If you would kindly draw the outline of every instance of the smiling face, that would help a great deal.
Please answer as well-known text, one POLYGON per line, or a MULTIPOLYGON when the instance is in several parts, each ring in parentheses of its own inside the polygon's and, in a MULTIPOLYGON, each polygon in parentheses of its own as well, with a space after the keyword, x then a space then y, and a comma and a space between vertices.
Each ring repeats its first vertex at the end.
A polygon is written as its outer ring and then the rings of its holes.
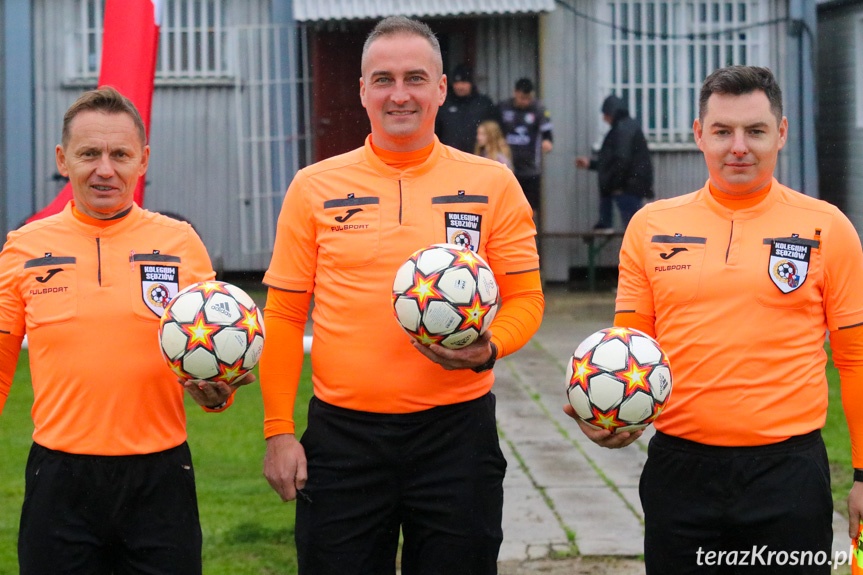
POLYGON ((446 76, 442 74, 442 63, 427 39, 410 33, 379 37, 369 46, 362 63, 362 76, 360 80, 360 96, 370 120, 374 144, 389 151, 404 152, 421 149, 433 141, 435 116, 446 98, 447 86, 446 76))
POLYGON ((770 102, 763 91, 757 90, 750 93, 738 95, 714 93, 708 99, 706 112, 702 120, 696 119, 693 126, 696 143, 704 155, 713 186, 725 193, 741 195, 760 191, 771 183, 778 155, 787 140, 787 118, 778 119, 771 109, 770 102))
POLYGON ((69 139, 65 146, 59 144, 56 149, 56 159, 59 172, 70 179, 76 208, 84 214, 99 219, 110 219, 131 207, 135 188, 140 177, 146 173, 149 156, 149 147, 142 144, 138 130, 132 118, 126 113, 106 113, 89 109, 76 115, 69 126, 69 139))

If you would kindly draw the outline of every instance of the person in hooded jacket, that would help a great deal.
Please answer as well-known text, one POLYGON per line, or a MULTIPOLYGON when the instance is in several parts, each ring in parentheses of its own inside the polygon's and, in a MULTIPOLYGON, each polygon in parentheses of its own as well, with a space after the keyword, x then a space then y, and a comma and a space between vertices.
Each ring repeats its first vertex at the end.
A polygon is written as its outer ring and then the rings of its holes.
POLYGON ((600 197, 600 209, 599 220, 593 229, 600 231, 612 230, 612 203, 617 204, 624 229, 640 206, 643 198, 653 198, 653 171, 646 140, 638 121, 631 117, 625 103, 615 95, 610 95, 604 101, 601 108, 603 119, 612 127, 607 133, 597 156, 593 158, 581 156, 576 158, 575 163, 578 168, 596 170, 598 174, 600 197))
POLYGON ((466 64, 459 64, 450 76, 452 82, 451 91, 437 114, 436 132, 442 143, 456 148, 464 152, 473 153, 476 141, 477 128, 483 122, 489 120, 499 121, 499 115, 496 107, 488 96, 478 93, 473 82, 472 70, 466 64))

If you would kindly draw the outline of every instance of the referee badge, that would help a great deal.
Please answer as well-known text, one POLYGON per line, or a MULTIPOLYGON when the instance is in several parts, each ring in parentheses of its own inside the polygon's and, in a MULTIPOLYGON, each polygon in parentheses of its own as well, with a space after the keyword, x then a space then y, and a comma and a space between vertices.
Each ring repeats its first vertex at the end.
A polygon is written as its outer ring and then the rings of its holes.
POLYGON ((787 294, 801 287, 807 278, 812 247, 818 247, 817 241, 798 238, 775 238, 767 241, 771 242, 771 249, 768 267, 768 273, 772 281, 782 292, 787 294))
POLYGON ((446 224, 446 235, 448 243, 457 245, 461 247, 466 247, 475 252, 477 252, 479 248, 481 236, 481 227, 482 215, 469 213, 445 212, 446 224))
POLYGON ((178 267, 174 266, 145 264, 141 266, 141 285, 143 301, 152 312, 158 317, 162 317, 165 308, 172 298, 176 296, 179 291, 178 276, 178 267))

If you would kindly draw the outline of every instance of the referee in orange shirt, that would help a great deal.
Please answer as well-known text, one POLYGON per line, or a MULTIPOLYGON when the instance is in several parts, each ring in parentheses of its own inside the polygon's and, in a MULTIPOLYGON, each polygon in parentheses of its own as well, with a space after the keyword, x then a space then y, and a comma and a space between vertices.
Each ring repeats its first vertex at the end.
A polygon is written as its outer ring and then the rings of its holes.
MULTIPOLYGON (((851 433, 853 466, 863 468, 863 253, 857 231, 836 207, 788 189, 772 176, 788 132, 779 85, 767 68, 734 66, 716 70, 703 83, 693 135, 706 160, 710 179, 701 191, 644 206, 632 219, 622 244, 615 325, 636 328, 655 336, 669 355, 676 379, 672 399, 657 421, 641 478, 640 494, 645 516, 645 559, 648 575, 696 573, 830 573, 833 510, 827 456, 820 432, 825 422, 827 405, 825 335, 829 332, 834 361, 840 372, 844 407, 851 433)), ((615 448, 631 444, 642 432, 614 434, 579 423, 584 433, 599 445, 615 448)), ((863 471, 857 471, 848 501, 852 539, 863 510, 863 471)))
MULTIPOLYGON (((25 495, 19 529, 18 554, 21 575, 163 573, 195 575, 201 574, 201 535, 192 462, 186 439, 183 387, 161 357, 157 341, 158 322, 167 302, 185 286, 215 277, 205 247, 190 225, 140 208, 132 202, 134 189, 148 168, 149 152, 144 124, 134 104, 114 89, 109 87, 84 93, 65 113, 61 144, 56 147, 57 170, 70 180, 74 196, 61 213, 11 231, 0 255, 0 411, 8 395, 24 333, 28 336, 33 393, 33 443, 27 463, 25 495), (158 280, 147 272, 157 266, 158 280)), ((186 382, 185 388, 197 403, 214 412, 226 409, 239 382, 186 382)))
POLYGON ((400 533, 403 537, 401 568, 403 574, 492 575, 502 538, 502 483, 506 467, 496 430, 492 364, 522 346, 540 325, 543 303, 531 209, 511 171, 499 163, 443 146, 434 135, 435 116, 447 93, 438 41, 427 25, 401 16, 381 20, 367 39, 363 52, 359 95, 370 119, 371 133, 363 147, 307 167, 296 174, 283 202, 272 261, 264 280, 269 287, 265 318, 268 340, 260 365, 267 441, 264 474, 283 500, 297 499, 296 542, 300 575, 394 574, 400 533), (415 345, 394 320, 391 299, 392 282, 400 266, 415 250, 461 237, 490 264, 498 282, 503 304, 485 336, 459 351, 415 345), (309 404, 308 425, 300 443, 294 436, 293 411, 302 359, 302 337, 312 293, 315 297, 312 363, 315 396, 309 404))

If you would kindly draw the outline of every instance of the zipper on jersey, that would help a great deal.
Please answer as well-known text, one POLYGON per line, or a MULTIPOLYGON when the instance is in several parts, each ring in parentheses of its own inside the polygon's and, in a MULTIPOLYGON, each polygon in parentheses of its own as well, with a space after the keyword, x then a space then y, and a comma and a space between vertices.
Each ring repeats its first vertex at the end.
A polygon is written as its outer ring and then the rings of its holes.
POLYGON ((97 254, 98 276, 98 283, 101 288, 101 257, 100 242, 100 238, 96 237, 97 254))
POLYGON ((402 183, 400 179, 399 181, 399 225, 401 225, 402 221, 402 183))
POLYGON ((729 255, 731 246, 733 241, 734 233, 734 227, 735 221, 733 218, 731 221, 731 229, 729 237, 728 245, 726 251, 725 260, 726 266, 728 263, 729 255))

